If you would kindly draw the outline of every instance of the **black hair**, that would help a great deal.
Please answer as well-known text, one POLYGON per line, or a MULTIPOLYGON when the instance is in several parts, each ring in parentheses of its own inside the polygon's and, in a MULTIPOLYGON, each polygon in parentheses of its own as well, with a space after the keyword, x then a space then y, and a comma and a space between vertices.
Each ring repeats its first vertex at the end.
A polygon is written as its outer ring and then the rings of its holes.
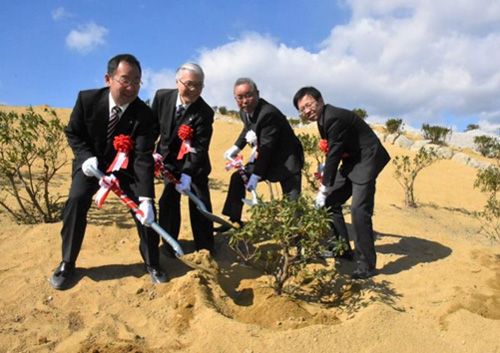
POLYGON ((120 62, 124 61, 130 64, 130 65, 134 65, 138 68, 141 75, 142 75, 142 70, 139 62, 133 55, 129 54, 119 54, 109 60, 107 70, 108 75, 113 76, 120 63, 120 62))
POLYGON ((319 90, 318 90, 314 87, 310 86, 306 86, 299 89, 296 94, 295 94, 293 99, 293 103, 296 109, 298 109, 298 101, 302 99, 304 96, 308 95, 312 96, 315 100, 315 101, 319 101, 322 97, 322 96, 319 90))

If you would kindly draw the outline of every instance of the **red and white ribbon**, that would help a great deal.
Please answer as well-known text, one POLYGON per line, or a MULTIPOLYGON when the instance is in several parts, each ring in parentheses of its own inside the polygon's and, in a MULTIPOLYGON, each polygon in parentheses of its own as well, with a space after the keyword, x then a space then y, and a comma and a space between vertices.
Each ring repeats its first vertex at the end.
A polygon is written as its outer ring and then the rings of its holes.
POLYGON ((99 181, 99 185, 101 186, 97 193, 95 198, 95 202, 98 208, 100 209, 105 201, 109 193, 115 185, 119 188, 119 183, 117 178, 112 174, 108 176, 103 176, 99 181))
POLYGON ((233 168, 238 168, 242 166, 243 166, 243 157, 244 156, 240 155, 236 157, 236 158, 226 162, 225 168, 227 172, 233 168))
POLYGON ((191 139, 193 135, 194 131, 189 125, 185 124, 181 125, 178 131, 178 135, 181 140, 182 140, 182 144, 178 154, 177 159, 180 160, 188 153, 196 153, 195 149, 191 147, 191 139))
POLYGON ((127 135, 119 135, 115 137, 115 138, 113 143, 114 147, 118 152, 114 160, 107 170, 107 172, 117 171, 122 168, 125 169, 128 167, 129 157, 129 153, 132 149, 134 145, 133 140, 127 135))

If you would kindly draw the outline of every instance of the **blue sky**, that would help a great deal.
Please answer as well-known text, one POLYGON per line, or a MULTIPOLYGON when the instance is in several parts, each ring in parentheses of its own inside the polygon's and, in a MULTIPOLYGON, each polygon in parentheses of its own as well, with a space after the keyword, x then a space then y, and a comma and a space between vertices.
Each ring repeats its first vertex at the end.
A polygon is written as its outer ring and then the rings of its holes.
POLYGON ((174 87, 174 70, 185 61, 200 63, 206 74, 203 96, 209 105, 236 109, 231 87, 238 77, 247 76, 255 80, 262 96, 290 116, 298 115, 292 105, 293 94, 303 85, 313 85, 322 91, 326 102, 349 109, 360 108, 367 110, 370 122, 383 123, 390 118, 402 118, 404 123, 418 128, 424 123, 446 126, 461 131, 469 124, 479 124, 482 129, 494 131, 500 127, 500 2, 496 0, 377 0, 250 0, 246 1, 206 0, 194 1, 168 0, 95 0, 56 1, 22 0, 5 2, 0 13, 0 105, 46 105, 72 108, 79 90, 103 86, 107 60, 115 54, 129 52, 137 56, 143 67, 143 85, 140 95, 143 99, 152 98, 157 88, 174 87))

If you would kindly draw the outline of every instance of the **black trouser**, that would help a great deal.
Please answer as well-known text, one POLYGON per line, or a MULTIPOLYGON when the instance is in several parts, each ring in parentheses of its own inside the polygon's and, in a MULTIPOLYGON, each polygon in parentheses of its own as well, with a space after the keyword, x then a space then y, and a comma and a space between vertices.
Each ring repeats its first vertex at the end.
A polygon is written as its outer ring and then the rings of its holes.
MULTIPOLYGON (((68 199, 63 210, 63 226, 61 231, 62 241, 62 259, 66 262, 75 262, 80 252, 84 237, 87 224, 87 215, 92 203, 93 196, 99 188, 98 180, 93 177, 86 177, 80 169, 75 173, 73 177, 68 199)), ((132 211, 131 211, 139 233, 140 241, 139 249, 145 263, 149 266, 159 266, 159 236, 153 229, 143 226, 137 219, 132 211)), ((130 184, 126 182, 121 182, 120 186, 127 195, 137 203, 138 199, 134 193, 135 184, 130 184)), ((108 197, 113 197, 112 191, 108 197)))
POLYGON ((333 213, 332 217, 333 223, 332 227, 335 236, 340 237, 349 245, 349 237, 342 210, 342 206, 352 195, 351 208, 351 218, 355 233, 354 241, 355 245, 355 250, 360 260, 360 267, 368 269, 374 269, 376 265, 376 255, 374 243, 374 235, 372 223, 372 218, 374 206, 375 186, 377 180, 373 180, 365 184, 356 184, 338 172, 337 173, 333 189, 326 199, 325 206, 330 208, 333 213))
MULTIPOLYGON (((180 208, 181 195, 175 188, 174 184, 165 180, 165 185, 162 195, 159 200, 159 220, 160 226, 168 232, 173 238, 177 240, 179 235, 181 220, 181 206, 180 208)), ((212 251, 214 247, 213 230, 213 222, 206 218, 198 209, 195 203, 189 200, 189 209, 191 226, 196 250, 206 249, 212 251)), ((209 212, 212 212, 212 208, 208 183, 208 176, 200 176, 192 179, 191 186, 191 190, 204 204, 209 212)), ((163 242, 167 249, 173 251, 168 243, 163 242)))
MULTIPOLYGON (((243 205, 242 198, 246 198, 246 188, 241 175, 236 171, 231 176, 229 188, 228 192, 222 212, 222 213, 230 218, 233 222, 241 220, 243 205)), ((282 189, 282 194, 290 199, 295 201, 299 198, 301 191, 301 173, 299 172, 279 182, 282 189)), ((251 175, 250 171, 246 173, 248 179, 251 175)))

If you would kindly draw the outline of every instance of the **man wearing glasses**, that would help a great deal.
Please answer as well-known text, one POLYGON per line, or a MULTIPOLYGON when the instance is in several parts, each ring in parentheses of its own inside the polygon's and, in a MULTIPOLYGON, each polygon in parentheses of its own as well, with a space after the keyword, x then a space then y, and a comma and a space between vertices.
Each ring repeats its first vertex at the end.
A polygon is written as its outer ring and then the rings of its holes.
MULTIPOLYGON (((204 74, 202 69, 199 65, 192 63, 185 63, 177 69, 175 80, 177 89, 161 89, 156 92, 152 107, 160 126, 160 139, 157 146, 157 152, 162 155, 165 166, 181 182, 175 185, 166 179, 162 196, 159 200, 159 223, 174 239, 178 238, 181 219, 180 194, 187 190, 191 190, 204 204, 210 213, 212 209, 208 181, 208 176, 211 171, 211 165, 209 157, 209 146, 213 131, 214 111, 200 96, 204 87, 204 74)), ((214 248, 213 229, 213 223, 201 214, 195 203, 189 200, 189 207, 191 226, 196 250, 206 249, 213 253, 214 248)), ((175 254, 170 245, 165 242, 161 249, 165 255, 175 258, 175 254)))
MULTIPOLYGON (((301 192, 301 172, 304 162, 304 156, 301 142, 296 136, 286 118, 276 107, 259 97, 259 92, 254 81, 249 78, 239 78, 234 85, 234 96, 240 111, 240 116, 244 124, 243 130, 234 144, 224 155, 226 159, 233 160, 247 144, 256 147, 256 155, 255 160, 246 165, 245 169, 248 179, 246 185, 239 172, 234 172, 231 177, 229 189, 222 213, 230 218, 233 223, 237 222, 242 225, 241 218, 243 205, 242 200, 245 196, 245 192, 255 190, 258 182, 262 180, 267 180, 280 183, 283 195, 293 200, 297 200, 301 192)), ((220 231, 227 231, 227 227, 222 226, 216 229, 220 231)))
POLYGON ((113 173, 119 181, 120 186, 134 201, 139 203, 144 216, 140 222, 134 217, 140 237, 140 251, 153 283, 162 283, 167 281, 166 275, 161 271, 159 264, 159 236, 150 228, 143 225, 154 220, 154 211, 152 203, 154 196, 154 162, 152 154, 158 129, 152 110, 138 97, 141 83, 141 66, 137 59, 129 54, 122 54, 114 57, 109 61, 105 81, 107 87, 99 89, 80 91, 66 130, 68 142, 74 153, 71 188, 63 211, 62 244, 62 261, 49 281, 52 287, 59 290, 70 288, 75 282, 75 264, 82 245, 87 223, 87 214, 92 202, 92 198, 99 188, 99 183, 92 173, 93 168, 105 172, 113 161, 117 153, 113 145, 114 137, 122 134, 130 136, 135 145, 129 153, 129 161, 128 166, 113 173))
POLYGON ((342 211, 342 206, 352 195, 351 208, 351 218, 356 235, 355 239, 355 252, 359 260, 359 267, 350 275, 354 279, 365 279, 376 275, 376 254, 374 244, 374 235, 372 225, 376 179, 378 175, 389 161, 390 156, 368 124, 353 112, 324 103, 321 93, 315 87, 303 87, 294 96, 293 103, 303 117, 310 121, 317 121, 318 128, 321 138, 326 140, 328 148, 323 172, 322 183, 316 199, 316 207, 329 207, 333 213, 333 233, 344 240, 349 247, 343 258, 352 259, 353 254, 349 244, 349 238, 342 211))

